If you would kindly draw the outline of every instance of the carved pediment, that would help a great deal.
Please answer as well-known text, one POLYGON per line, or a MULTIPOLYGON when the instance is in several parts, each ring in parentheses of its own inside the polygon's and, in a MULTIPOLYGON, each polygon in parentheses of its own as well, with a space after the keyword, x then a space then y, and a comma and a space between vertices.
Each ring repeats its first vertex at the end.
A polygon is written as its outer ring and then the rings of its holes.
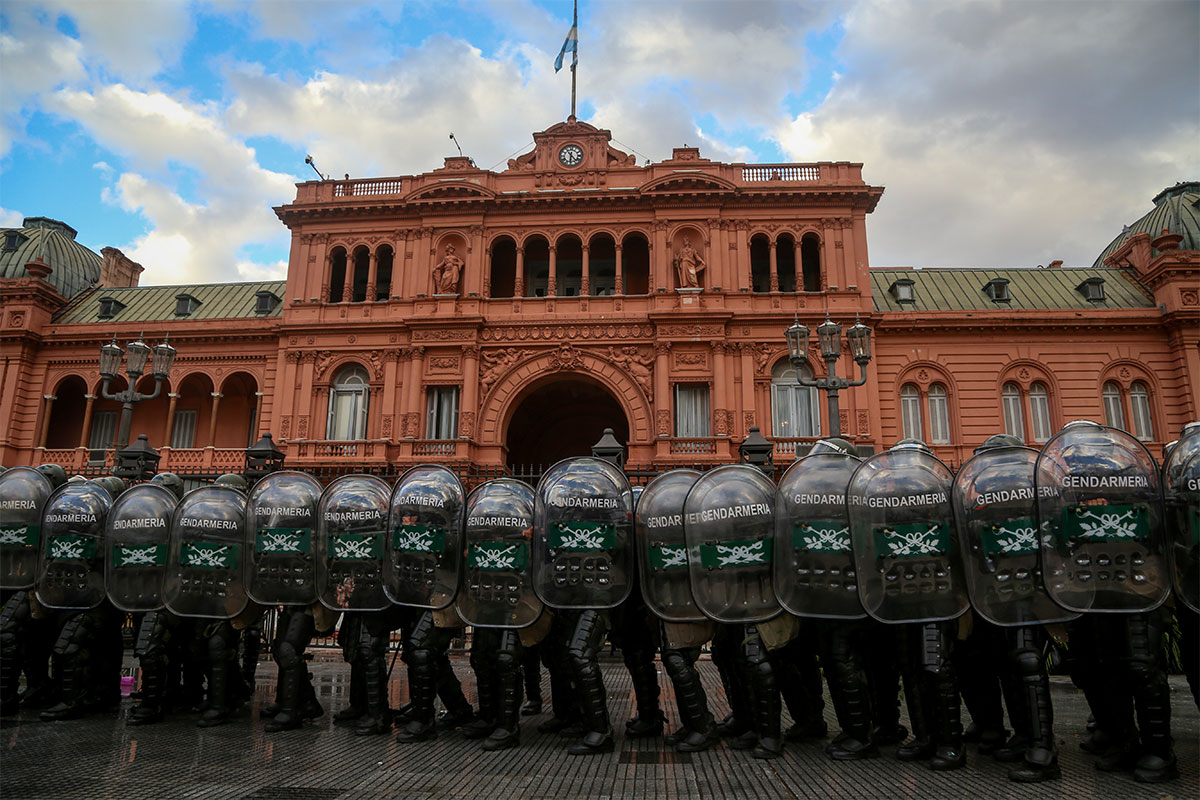
POLYGON ((477 184, 466 181, 445 181, 431 184, 427 184, 415 190, 404 198, 406 202, 451 201, 460 200, 490 200, 496 196, 494 192, 477 184))
POLYGON ((723 178, 700 171, 681 171, 662 175, 647 182, 638 190, 642 194, 657 193, 661 194, 672 193, 691 193, 736 192, 736 185, 723 178))

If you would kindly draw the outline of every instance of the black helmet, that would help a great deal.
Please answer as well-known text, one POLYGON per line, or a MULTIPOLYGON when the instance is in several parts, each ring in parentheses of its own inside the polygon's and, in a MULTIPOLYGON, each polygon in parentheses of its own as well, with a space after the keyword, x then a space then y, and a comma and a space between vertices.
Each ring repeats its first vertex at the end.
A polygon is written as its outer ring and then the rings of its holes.
POLYGON ((853 444, 841 437, 830 437, 816 442, 809 451, 809 455, 825 453, 856 455, 856 450, 853 444))
POLYGON ((66 482, 68 478, 66 471, 61 465, 55 464, 44 464, 37 467, 37 471, 41 472, 51 483, 53 488, 57 488, 66 482))
POLYGON ((156 484, 162 485, 176 495, 177 498, 182 498, 185 491, 184 483, 178 475, 172 472, 164 472, 154 475, 150 482, 156 484))
POLYGON ((225 473, 217 478, 214 482, 215 485, 220 485, 229 486, 243 492, 247 492, 248 486, 244 477, 235 473, 225 473))
POLYGON ((918 450, 931 453, 931 449, 925 443, 919 439, 913 438, 906 438, 897 442, 891 449, 894 450, 918 450))
POLYGON ((978 454, 985 451, 1002 447, 1024 446, 1024 442, 1018 437, 1010 434, 1005 433, 994 435, 985 440, 981 445, 974 449, 974 453, 978 454))

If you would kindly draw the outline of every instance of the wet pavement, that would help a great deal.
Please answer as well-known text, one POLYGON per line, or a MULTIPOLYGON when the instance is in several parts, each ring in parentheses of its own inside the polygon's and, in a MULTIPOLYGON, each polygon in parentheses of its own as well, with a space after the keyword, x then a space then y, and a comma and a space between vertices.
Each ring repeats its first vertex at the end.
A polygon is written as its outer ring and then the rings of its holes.
MULTIPOLYGON (((273 698, 274 664, 261 664, 253 704, 224 727, 197 729, 194 716, 177 715, 158 725, 128 728, 123 720, 132 702, 124 699, 120 715, 44 724, 32 710, 0 722, 0 798, 52 798, 294 800, 421 798, 637 799, 648 798, 1025 798, 1179 798, 1200 796, 1200 717, 1183 678, 1171 677, 1173 722, 1181 779, 1153 786, 1135 783, 1129 775, 1098 772, 1079 747, 1088 713, 1082 697, 1065 679, 1054 678, 1054 699, 1063 777, 1040 785, 1011 784, 1005 777, 1006 767, 968 747, 968 767, 951 773, 934 773, 922 765, 898 762, 890 746, 878 760, 834 764, 823 754, 821 742, 789 743, 782 758, 765 762, 722 744, 706 753, 680 754, 664 747, 661 739, 628 740, 620 729, 632 712, 633 694, 628 674, 618 662, 603 665, 617 745, 615 753, 580 757, 565 753, 571 741, 534 730, 545 715, 524 718, 521 748, 489 754, 457 732, 442 733, 436 741, 401 745, 391 736, 358 737, 331 722, 331 715, 347 705, 349 670, 342 662, 321 658, 311 665, 317 692, 328 714, 296 731, 266 734, 258 711, 273 698)), ((701 671, 719 718, 727 710, 714 666, 702 660, 701 671)), ((397 663, 390 686, 393 707, 408 699, 403 665, 397 663)), ((453 660, 468 697, 474 701, 473 675, 463 655, 453 660)), ((669 731, 678 725, 669 683, 659 670, 669 731)), ((824 713, 831 729, 837 729, 829 702, 824 713)))

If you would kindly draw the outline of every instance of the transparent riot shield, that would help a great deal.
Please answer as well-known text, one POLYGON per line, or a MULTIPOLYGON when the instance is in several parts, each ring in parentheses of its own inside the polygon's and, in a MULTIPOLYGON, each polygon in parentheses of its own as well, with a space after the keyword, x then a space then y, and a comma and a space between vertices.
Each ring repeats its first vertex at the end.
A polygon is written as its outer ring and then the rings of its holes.
POLYGON ((216 619, 230 619, 241 613, 249 601, 245 591, 247 568, 246 554, 248 539, 245 523, 246 497, 240 490, 228 486, 212 484, 196 488, 184 495, 175 510, 171 528, 163 602, 168 610, 180 616, 216 619))
POLYGON ((502 478, 479 485, 467 499, 465 538, 466 559, 462 587, 457 598, 457 610, 460 617, 471 626, 520 628, 532 625, 542 613, 543 606, 534 589, 530 560, 534 510, 534 493, 525 483, 509 478, 502 478))
POLYGON ((1179 441, 1164 464, 1163 473, 1166 504, 1166 528, 1174 591, 1177 598, 1195 612, 1200 613, 1200 428, 1193 427, 1191 432, 1179 441))
POLYGON ((886 623, 929 622, 956 618, 968 608, 966 582, 954 535, 950 491, 953 477, 945 464, 923 448, 902 445, 870 457, 857 467, 846 492, 860 597, 863 607, 872 617, 886 623))
POLYGON ((856 568, 850 541, 850 526, 846 503, 846 488, 861 459, 845 453, 821 452, 804 457, 790 466, 779 482, 775 504, 774 585, 777 598, 783 607, 796 616, 832 619, 859 619, 866 616, 858 592, 856 568))
POLYGON ((389 536, 385 544, 385 589, 392 602, 402 605, 430 609, 444 609, 454 602, 461 576, 464 546, 463 542, 464 490, 458 476, 441 465, 419 465, 406 471, 398 481, 391 497, 388 526, 389 536))
POLYGON ((647 606, 657 617, 669 622, 703 622, 707 619, 696 604, 692 595, 683 518, 684 500, 701 473, 691 469, 675 469, 656 477, 642 492, 637 504, 635 532, 639 556, 642 592, 647 606))
POLYGON ((1010 446, 982 451, 964 464, 957 474, 953 488, 952 499, 971 606, 986 620, 1000 626, 1014 626, 1068 621, 1079 615, 1061 609, 1045 592, 1039 564, 1039 541, 1034 479, 1037 451, 1026 447, 1010 446))
POLYGON ((107 517, 106 534, 105 582, 108 599, 120 610, 137 613, 157 610, 163 608, 163 590, 166 578, 171 524, 178 500, 172 491, 161 485, 146 483, 129 488, 114 501, 107 517))
POLYGON ((1039 518, 1042 532, 1041 553, 1044 585, 1053 600, 1064 608, 1078 612, 1144 612, 1158 607, 1168 596, 1171 580, 1164 539, 1162 505, 1158 470, 1148 449, 1129 433, 1082 420, 1068 424, 1045 445, 1037 459, 1035 477, 1039 518))
POLYGON ((13 467, 0 474, 0 589, 10 590, 31 588, 37 582, 43 506, 53 489, 49 480, 39 471, 26 467, 13 467))
POLYGON ((777 616, 782 611, 773 589, 774 517, 775 485, 756 468, 742 464, 719 467, 699 477, 688 492, 684 506, 684 524, 693 599, 705 617, 722 623, 762 622, 777 616))
POLYGON ((317 507, 322 491, 320 483, 309 475, 296 471, 279 471, 264 476, 251 490, 247 503, 247 531, 253 539, 249 554, 248 596, 257 603, 307 606, 317 602, 317 560, 315 554, 317 507))
POLYGON ((627 598, 634 586, 634 554, 632 492, 625 474, 610 462, 590 457, 577 457, 563 460, 552 466, 540 479, 535 496, 533 573, 536 591, 545 604, 553 608, 613 608, 627 598))
POLYGON ((59 609, 87 609, 96 607, 105 599, 104 580, 104 528, 112 500, 105 488, 90 482, 63 484, 49 496, 42 509, 42 537, 44 542, 39 563, 39 577, 36 590, 37 600, 45 607, 59 609))
POLYGON ((386 529, 390 492, 388 486, 377 478, 365 475, 346 475, 327 485, 318 505, 317 546, 317 585, 320 602, 333 610, 378 611, 390 608, 391 603, 384 590, 384 566, 386 529))

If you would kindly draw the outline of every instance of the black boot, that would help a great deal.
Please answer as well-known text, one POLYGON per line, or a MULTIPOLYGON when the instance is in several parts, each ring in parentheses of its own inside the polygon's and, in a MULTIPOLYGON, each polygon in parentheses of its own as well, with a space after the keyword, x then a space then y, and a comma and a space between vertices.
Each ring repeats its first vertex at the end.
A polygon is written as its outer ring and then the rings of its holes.
POLYGON ((586 729, 585 737, 567 750, 570 755, 583 755, 613 752, 614 745, 608 712, 606 692, 598 662, 598 651, 604 637, 605 631, 599 615, 596 611, 584 611, 579 616, 568 651, 573 668, 573 675, 583 710, 583 719, 586 729))
POLYGON ((1130 684, 1133 689, 1142 749, 1133 773, 1135 780, 1145 783, 1159 783, 1179 778, 1171 731, 1170 692, 1166 676, 1159 665, 1158 656, 1161 645, 1161 633, 1160 618, 1155 614, 1129 615, 1128 624, 1131 656, 1129 666, 1130 684))
POLYGON ((210 664, 207 708, 202 714, 197 723, 197 727, 212 727, 222 725, 229 721, 230 710, 228 704, 229 673, 232 664, 232 660, 222 655, 210 664))
POLYGON ((699 654, 699 648, 682 649, 664 649, 662 656, 664 667, 674 688, 679 715, 684 724, 683 728, 669 737, 680 752, 698 752, 706 750, 719 741, 715 722, 707 704, 707 698, 694 664, 699 654))
POLYGON ((130 709, 126 724, 134 726, 161 722, 164 716, 163 712, 165 665, 156 659, 143 659, 141 665, 141 690, 139 703, 130 709))
POLYGON ((743 661, 751 691, 753 706, 754 729, 759 739, 751 752, 753 757, 763 759, 775 758, 782 755, 783 743, 781 732, 781 720, 782 702, 771 661, 766 648, 756 630, 753 626, 747 626, 743 643, 743 661))
POLYGON ((264 730, 268 732, 275 732, 298 729, 302 727, 303 721, 299 711, 301 672, 304 668, 302 664, 298 669, 294 667, 282 668, 279 673, 278 682, 278 693, 281 699, 279 711, 274 717, 265 723, 264 730))
POLYGON ((647 738, 662 735, 665 722, 665 718, 659 704, 660 690, 657 671, 651 652, 648 660, 640 652, 639 655, 626 660, 626 666, 630 673, 635 693, 637 715, 626 722, 625 731, 628 738, 647 738))
POLYGON ((371 654, 364 659, 364 680, 366 695, 366 714, 360 719, 355 727, 354 734, 360 736, 388 734, 391 730, 390 710, 388 706, 387 689, 387 673, 382 652, 376 652, 373 648, 371 654))
POLYGON ((350 681, 348 694, 349 704, 346 708, 337 712, 332 716, 335 724, 355 722, 363 717, 366 712, 366 689, 361 662, 355 661, 351 663, 350 681))
POLYGON ((520 712, 522 696, 522 679, 519 652, 520 645, 517 631, 506 630, 501 635, 500 645, 496 657, 498 695, 495 722, 495 727, 484 741, 482 747, 486 751, 494 751, 514 748, 519 744, 520 732, 520 712))
MULTIPOLYGON (((500 685, 494 640, 488 643, 487 650, 477 659, 474 650, 480 645, 478 637, 472 648, 472 666, 476 675, 478 710, 471 714, 472 718, 461 726, 465 738, 474 740, 488 737, 497 725, 500 685)), ((492 637, 499 634, 495 631, 487 631, 492 637)), ((476 634, 479 638, 484 631, 476 634)))
POLYGON ((897 747, 896 758, 902 761, 916 761, 930 759, 934 754, 928 698, 928 693, 923 684, 923 676, 918 672, 911 674, 906 670, 903 680, 905 694, 912 730, 912 739, 897 747))

